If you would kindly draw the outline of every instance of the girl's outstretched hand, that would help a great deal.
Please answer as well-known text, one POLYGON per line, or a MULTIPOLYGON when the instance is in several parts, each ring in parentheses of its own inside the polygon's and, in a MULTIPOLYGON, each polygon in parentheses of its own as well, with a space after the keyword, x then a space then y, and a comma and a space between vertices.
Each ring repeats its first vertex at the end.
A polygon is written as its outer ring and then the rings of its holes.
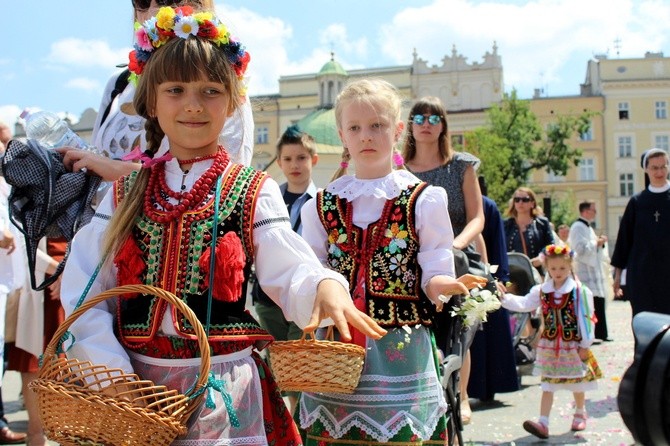
POLYGON ((488 281, 486 278, 480 276, 469 274, 464 274, 457 279, 457 281, 465 285, 468 290, 472 289, 478 286, 485 286, 488 281))
POLYGON ((440 275, 432 277, 429 281, 426 287, 426 292, 428 297, 436 306, 436 312, 442 311, 444 303, 449 301, 450 296, 468 294, 470 289, 487 283, 487 279, 470 274, 466 274, 456 279, 446 275, 440 275))
POLYGON ((335 325, 344 341, 351 341, 351 336, 348 324, 350 324, 357 329, 363 334, 373 339, 379 339, 386 334, 386 330, 381 327, 370 317, 356 308, 349 294, 340 283, 332 279, 325 279, 319 283, 313 310, 309 323, 304 329, 305 332, 313 331, 317 329, 321 320, 329 317, 334 321, 335 325))

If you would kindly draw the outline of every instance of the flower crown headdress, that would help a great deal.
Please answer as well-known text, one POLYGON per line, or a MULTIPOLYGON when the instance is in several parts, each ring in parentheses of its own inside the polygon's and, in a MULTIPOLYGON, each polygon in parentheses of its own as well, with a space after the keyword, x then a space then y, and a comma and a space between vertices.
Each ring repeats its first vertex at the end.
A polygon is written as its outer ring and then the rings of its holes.
POLYGON ((572 258, 574 257, 574 251, 570 247, 553 244, 549 244, 542 251, 542 256, 543 256, 542 260, 547 257, 558 257, 562 256, 572 258))
POLYGON ((195 36, 209 40, 225 52, 240 81, 243 77, 250 59, 250 55, 239 42, 232 39, 227 28, 212 12, 206 11, 195 12, 191 6, 171 7, 166 6, 160 8, 155 16, 142 23, 135 22, 135 41, 134 48, 129 55, 130 81, 136 83, 152 53, 158 48, 170 40, 176 37, 187 39, 191 36, 195 36))

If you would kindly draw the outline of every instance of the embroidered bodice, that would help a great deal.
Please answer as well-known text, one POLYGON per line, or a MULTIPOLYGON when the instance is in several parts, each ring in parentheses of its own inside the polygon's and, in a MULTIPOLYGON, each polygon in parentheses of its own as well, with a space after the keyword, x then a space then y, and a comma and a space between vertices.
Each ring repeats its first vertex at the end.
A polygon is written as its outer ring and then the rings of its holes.
POLYGON ((380 218, 364 229, 356 227, 352 222, 353 206, 350 201, 326 191, 317 193, 317 210, 324 228, 328 235, 328 256, 326 262, 329 267, 341 273, 349 280, 351 293, 359 286, 359 276, 364 278, 364 287, 366 299, 366 312, 381 325, 387 327, 417 324, 431 325, 432 309, 421 288, 421 270, 417 258, 419 243, 414 222, 416 200, 428 184, 415 183, 400 191, 396 198, 386 199, 380 218))
POLYGON ((579 291, 579 287, 575 287, 563 295, 555 291, 549 292, 541 292, 540 296, 545 327, 541 337, 551 340, 558 338, 567 341, 575 341, 579 342, 581 338, 579 331, 578 315, 576 307, 577 295, 579 291))
MULTIPOLYGON (((272 339, 245 310, 246 282, 253 257, 252 218, 242 218, 252 215, 256 198, 266 174, 234 164, 223 177, 217 229, 217 247, 213 255, 211 248, 216 180, 211 184, 210 189, 201 203, 196 203, 188 210, 174 220, 154 219, 145 213, 138 218, 131 237, 115 257, 118 284, 139 283, 157 286, 173 293, 184 300, 204 324, 207 319, 208 299, 209 257, 215 255, 216 263, 210 325, 210 340, 233 340, 250 341, 272 339), (139 267, 131 269, 139 261, 139 267)), ((119 329, 123 342, 129 347, 136 347, 152 339, 158 333, 167 306, 164 301, 146 296, 122 296, 117 316, 119 329)), ((191 339, 195 337, 193 329, 185 318, 173 309, 172 319, 177 333, 191 339)), ((134 182, 135 174, 117 182, 114 197, 116 203, 120 202, 134 182)))

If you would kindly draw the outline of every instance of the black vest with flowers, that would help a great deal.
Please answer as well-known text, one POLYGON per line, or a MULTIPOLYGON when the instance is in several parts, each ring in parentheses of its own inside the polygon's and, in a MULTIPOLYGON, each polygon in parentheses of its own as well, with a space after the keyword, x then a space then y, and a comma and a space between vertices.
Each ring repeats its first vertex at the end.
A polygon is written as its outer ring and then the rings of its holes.
POLYGON ((395 327, 418 324, 431 325, 434 314, 433 307, 421 289, 421 269, 417 259, 419 244, 414 221, 416 200, 428 184, 423 182, 410 186, 401 192, 399 196, 386 202, 380 220, 369 225, 363 242, 363 230, 354 226, 351 220, 353 208, 350 202, 326 191, 317 193, 317 208, 322 223, 328 235, 328 266, 344 275, 349 282, 352 296, 356 287, 360 268, 365 268, 365 312, 383 327, 395 327))
POLYGON ((574 341, 578 342, 582 339, 579 332, 578 315, 576 306, 577 298, 576 294, 579 287, 576 286, 571 292, 561 297, 557 302, 555 298, 555 293, 547 293, 541 292, 540 296, 544 319, 545 328, 542 334, 542 338, 553 340, 559 338, 565 341, 574 341))
MULTIPOLYGON (((167 224, 154 221, 143 214, 138 218, 130 239, 121 248, 115 258, 118 285, 137 283, 155 286, 170 291, 183 300, 194 312, 205 327, 208 311, 208 283, 214 210, 215 184, 202 205, 183 214, 167 224)), ((223 177, 217 231, 216 264, 211 306, 209 340, 251 343, 273 339, 245 309, 246 285, 253 257, 252 227, 255 203, 266 174, 241 165, 233 165, 223 177)), ((167 307, 166 302, 154 296, 142 295, 121 296, 117 314, 119 335, 125 346, 138 350, 156 336, 167 307)), ((196 339, 193 327, 183 315, 172 313, 173 325, 179 334, 190 339, 196 339)), ((115 205, 120 202, 133 184, 136 174, 117 181, 115 189, 115 205)))

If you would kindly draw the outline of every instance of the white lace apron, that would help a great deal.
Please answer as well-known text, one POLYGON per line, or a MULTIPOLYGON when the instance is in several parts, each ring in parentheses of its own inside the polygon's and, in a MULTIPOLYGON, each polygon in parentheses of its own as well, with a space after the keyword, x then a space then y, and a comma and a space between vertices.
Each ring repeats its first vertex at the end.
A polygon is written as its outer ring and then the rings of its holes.
MULTIPOLYGON (((211 369, 216 379, 223 381, 225 390, 231 397, 235 415, 239 421, 239 427, 233 427, 222 394, 216 390, 210 394, 214 397, 215 409, 207 409, 204 398, 201 405, 189 419, 187 435, 178 437, 172 444, 183 446, 222 446, 226 445, 263 446, 267 445, 263 418, 261 385, 257 367, 251 355, 252 349, 250 347, 241 351, 225 355, 218 355, 211 358, 211 369)), ((163 359, 147 357, 133 352, 129 352, 132 364, 136 373, 141 377, 184 393, 193 386, 200 364, 200 358, 184 359, 163 359)))
POLYGON ((365 365, 360 382, 354 394, 320 393, 302 393, 300 407, 300 421, 302 428, 308 428, 317 420, 324 424, 333 438, 340 438, 353 427, 360 428, 380 442, 386 442, 408 424, 412 432, 425 441, 430 438, 441 416, 446 413, 448 407, 438 377, 428 328, 420 327, 408 329, 409 333, 403 328, 392 328, 382 339, 375 341, 368 338, 365 365))

